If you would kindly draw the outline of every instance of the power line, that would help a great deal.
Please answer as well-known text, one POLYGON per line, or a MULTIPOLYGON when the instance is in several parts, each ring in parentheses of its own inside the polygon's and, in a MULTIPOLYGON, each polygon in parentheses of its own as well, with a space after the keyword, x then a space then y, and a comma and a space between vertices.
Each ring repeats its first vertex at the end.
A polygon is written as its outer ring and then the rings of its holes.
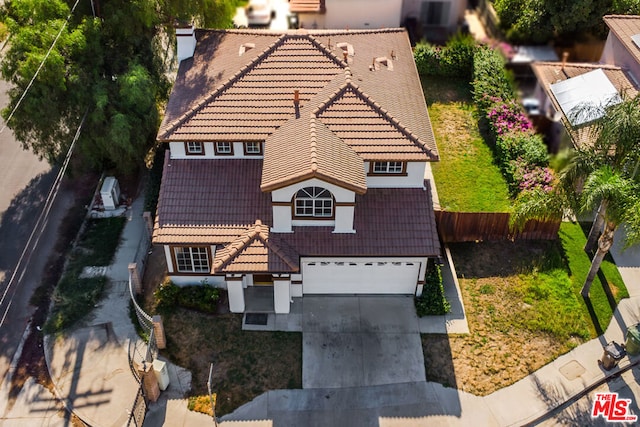
MULTIPOLYGON (((0 299, 0 306, 3 304, 19 270, 23 269, 17 281, 21 281, 27 269, 23 267, 23 261, 30 247, 34 249, 38 243, 45 225, 48 220, 49 214, 70 160, 74 147, 80 135, 82 127, 88 114, 88 110, 86 110, 81 122, 75 134, 64 161, 49 192, 45 201, 44 209, 42 210, 16 265, 14 270, 0 299), (37 231, 38 234, 33 245, 30 245, 37 231)), ((0 320, 0 328, 3 325, 12 302, 15 289, 0 320)), ((30 252, 26 259, 27 264, 32 254, 30 252)))
POLYGON ((80 0, 76 0, 76 1, 69 14, 53 42, 39 66, 34 75, 11 112, 5 123, 1 129, 0 128, 0 133, 2 133, 22 102, 35 80, 45 63, 66 26, 80 0))

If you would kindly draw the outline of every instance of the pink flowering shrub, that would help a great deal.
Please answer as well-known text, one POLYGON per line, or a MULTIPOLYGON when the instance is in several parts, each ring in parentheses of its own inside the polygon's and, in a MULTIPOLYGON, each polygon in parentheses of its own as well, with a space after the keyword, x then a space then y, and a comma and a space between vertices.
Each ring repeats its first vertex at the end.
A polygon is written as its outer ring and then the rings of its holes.
POLYGON ((550 192, 553 188, 555 177, 554 172, 548 167, 531 165, 519 158, 516 160, 511 162, 512 172, 512 187, 517 186, 517 192, 540 190, 546 192, 550 192))
POLYGON ((524 113, 519 105, 512 101, 508 102, 498 102, 493 107, 488 110, 487 116, 491 129, 496 137, 511 131, 519 131, 526 132, 532 130, 533 128, 532 124, 524 113))

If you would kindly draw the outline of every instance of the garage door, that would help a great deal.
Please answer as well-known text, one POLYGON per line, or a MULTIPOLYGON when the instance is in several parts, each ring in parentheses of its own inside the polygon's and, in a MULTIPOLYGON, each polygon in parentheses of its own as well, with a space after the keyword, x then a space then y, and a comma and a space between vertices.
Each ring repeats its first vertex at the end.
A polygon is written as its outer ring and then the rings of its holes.
POLYGON ((414 294, 419 273, 420 263, 415 262, 302 262, 303 294, 414 294))

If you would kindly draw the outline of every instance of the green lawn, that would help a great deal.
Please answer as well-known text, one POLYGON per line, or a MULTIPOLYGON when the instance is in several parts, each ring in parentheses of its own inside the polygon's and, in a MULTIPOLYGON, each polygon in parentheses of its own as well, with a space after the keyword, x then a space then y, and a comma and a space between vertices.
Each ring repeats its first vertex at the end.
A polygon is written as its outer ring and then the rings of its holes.
MULTIPOLYGON (((602 334, 607 327, 612 317, 614 308, 620 300, 629 296, 623 281, 614 263, 605 258, 598 276, 594 281, 590 291, 590 298, 582 304, 585 317, 589 318, 593 337, 602 334)), ((591 264, 591 258, 582 250, 586 241, 586 237, 580 225, 576 223, 563 222, 560 229, 559 235, 571 275, 572 288, 578 300, 583 301, 580 293, 591 264)))
POLYGON ((494 162, 492 153, 480 134, 468 84, 463 81, 430 77, 422 77, 422 84, 440 156, 440 161, 432 164, 433 171, 440 203, 442 210, 470 212, 507 212, 512 208, 507 185, 498 167, 494 162))

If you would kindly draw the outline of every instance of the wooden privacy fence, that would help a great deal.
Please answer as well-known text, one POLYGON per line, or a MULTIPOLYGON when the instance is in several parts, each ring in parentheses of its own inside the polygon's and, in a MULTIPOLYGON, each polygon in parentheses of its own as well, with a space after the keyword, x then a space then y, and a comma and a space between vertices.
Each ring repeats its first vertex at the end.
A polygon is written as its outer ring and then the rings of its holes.
POLYGON ((523 240, 553 240, 557 238, 560 225, 560 221, 544 222, 533 220, 528 221, 522 231, 514 232, 509 228, 510 213, 478 213, 435 211, 435 216, 439 234, 443 242, 450 243, 476 241, 523 240))

